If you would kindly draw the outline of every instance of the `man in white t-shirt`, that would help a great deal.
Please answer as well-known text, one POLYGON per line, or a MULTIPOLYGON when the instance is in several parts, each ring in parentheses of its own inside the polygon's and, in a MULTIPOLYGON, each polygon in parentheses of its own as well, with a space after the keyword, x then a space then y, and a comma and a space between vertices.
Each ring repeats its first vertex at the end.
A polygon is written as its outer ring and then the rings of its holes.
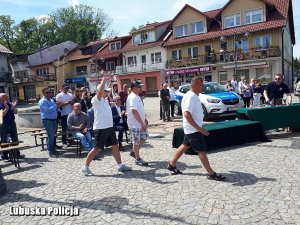
POLYGON ((112 113, 109 102, 108 102, 107 98, 109 94, 111 89, 106 87, 106 81, 112 79, 112 75, 101 72, 103 76, 101 83, 97 86, 97 93, 92 100, 94 111, 94 117, 93 130, 95 138, 94 145, 93 149, 88 153, 86 160, 85 165, 82 169, 82 172, 87 176, 93 175, 89 167, 90 163, 99 152, 106 146, 112 146, 112 153, 118 165, 118 172, 124 172, 131 169, 131 168, 122 163, 120 152, 118 148, 118 143, 115 132, 113 126, 113 120, 112 113))
POLYGON ((232 76, 231 85, 233 86, 234 90, 234 92, 238 94, 239 93, 238 82, 236 78, 236 75, 234 75, 232 76))
POLYGON ((174 109, 176 102, 176 95, 175 88, 174 88, 172 83, 170 82, 168 87, 170 95, 170 100, 169 98, 171 109, 171 117, 174 117, 174 109))
POLYGON ((176 166, 177 161, 182 155, 185 151, 191 147, 194 151, 198 152, 198 155, 204 167, 208 173, 207 179, 222 181, 226 178, 225 177, 213 171, 211 167, 208 159, 206 153, 207 147, 203 135, 208 136, 209 132, 202 127, 203 119, 203 111, 199 97, 199 93, 201 93, 203 86, 203 79, 199 77, 194 77, 191 82, 190 90, 185 95, 182 100, 183 126, 185 136, 184 137, 183 144, 177 148, 175 153, 167 168, 169 170, 173 172, 173 174, 183 174, 176 166))
POLYGON ((135 163, 138 165, 144 166, 148 166, 148 163, 143 160, 140 156, 139 152, 140 152, 141 145, 144 144, 144 143, 149 136, 147 129, 148 125, 148 122, 145 115, 145 112, 143 103, 139 95, 141 91, 142 84, 141 83, 137 81, 133 81, 131 84, 132 91, 128 97, 126 103, 127 119, 127 123, 129 128, 131 132, 131 137, 133 145, 133 151, 130 152, 130 156, 134 157, 136 159, 135 163))
POLYGON ((69 114, 73 111, 73 106, 74 102, 73 100, 74 96, 70 93, 68 92, 69 90, 69 85, 67 84, 63 84, 62 87, 62 92, 57 95, 56 98, 57 103, 61 103, 61 117, 62 135, 62 144, 65 145, 67 144, 67 137, 66 133, 68 129, 67 119, 69 114))

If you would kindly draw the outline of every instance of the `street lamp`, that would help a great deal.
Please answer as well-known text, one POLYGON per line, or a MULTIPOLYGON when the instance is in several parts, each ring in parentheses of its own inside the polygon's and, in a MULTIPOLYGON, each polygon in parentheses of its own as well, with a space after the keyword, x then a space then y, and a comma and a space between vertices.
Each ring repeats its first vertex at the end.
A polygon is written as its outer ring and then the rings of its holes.
MULTIPOLYGON (((234 56, 234 71, 235 69, 234 73, 237 74, 237 59, 236 52, 237 46, 236 48, 236 43, 238 39, 237 38, 239 34, 234 33, 233 36, 233 40, 234 56)), ((243 34, 244 38, 245 39, 249 39, 250 35, 251 35, 250 32, 247 32, 243 34)), ((220 39, 220 40, 222 43, 226 42, 227 38, 227 37, 231 37, 229 36, 222 36, 220 39)))

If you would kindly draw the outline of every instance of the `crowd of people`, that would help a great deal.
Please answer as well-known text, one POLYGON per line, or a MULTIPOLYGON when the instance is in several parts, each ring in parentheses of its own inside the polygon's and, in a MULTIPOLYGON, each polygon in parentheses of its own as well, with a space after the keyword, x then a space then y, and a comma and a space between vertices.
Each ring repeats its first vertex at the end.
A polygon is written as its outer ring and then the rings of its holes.
MULTIPOLYGON (((112 154, 117 164, 117 170, 121 173, 132 169, 122 162, 121 155, 124 132, 129 131, 133 148, 129 153, 135 160, 135 164, 141 166, 148 166, 147 162, 141 157, 141 147, 149 137, 148 128, 148 121, 146 117, 141 89, 143 84, 135 79, 130 85, 130 89, 125 83, 121 92, 111 95, 111 89, 107 83, 113 78, 110 74, 102 72, 103 79, 97 88, 96 93, 91 93, 84 87, 75 89, 73 94, 68 84, 64 84, 60 92, 55 97, 53 90, 48 87, 42 89, 43 96, 39 101, 42 123, 47 133, 47 148, 50 157, 58 157, 57 149, 68 146, 69 135, 80 139, 83 150, 88 153, 82 169, 83 173, 88 176, 93 174, 90 168, 90 164, 97 154, 107 146, 111 146, 112 154), (61 124, 62 146, 56 145, 56 136, 59 122, 61 124), (115 132, 118 131, 118 138, 115 132)), ((184 138, 183 144, 175 152, 166 168, 176 174, 182 173, 175 165, 184 152, 190 147, 198 153, 199 158, 207 172, 209 179, 222 181, 226 178, 213 170, 206 155, 206 145, 203 137, 210 133, 202 127, 203 119, 203 111, 199 97, 203 87, 203 78, 196 77, 191 80, 190 90, 183 96, 182 103, 184 138)), ((282 104, 283 95, 287 94, 287 104, 291 104, 292 100, 289 88, 283 81, 281 75, 277 74, 274 81, 269 83, 264 90, 257 79, 252 79, 250 84, 244 76, 238 83, 235 75, 229 80, 225 86, 229 91, 234 91, 242 97, 247 108, 251 103, 255 107, 260 105, 260 99, 263 94, 266 103, 275 105, 282 104)), ((14 141, 18 141, 17 130, 14 115, 18 112, 16 102, 9 102, 8 95, 1 93, 0 98, 0 109, 2 113, 1 142, 8 142, 8 135, 14 141)), ((164 83, 159 91, 161 111, 160 116, 162 120, 168 122, 174 116, 175 90, 171 83, 164 83)), ((1 157, 7 159, 7 153, 1 157)), ((300 89, 300 81, 296 89, 300 89)))
MULTIPOLYGON (((287 85, 283 81, 282 74, 277 74, 274 81, 271 82, 263 88, 259 81, 256 77, 251 79, 249 84, 247 77, 242 76, 240 81, 237 81, 236 75, 233 75, 231 80, 228 80, 224 87, 229 91, 232 91, 240 95, 243 100, 245 108, 254 107, 259 107, 262 102, 266 104, 275 105, 281 105, 284 94, 288 95, 287 96, 287 104, 291 104, 292 100, 291 94, 289 89, 287 85)), ((299 92, 300 90, 300 82, 299 84, 299 92)))

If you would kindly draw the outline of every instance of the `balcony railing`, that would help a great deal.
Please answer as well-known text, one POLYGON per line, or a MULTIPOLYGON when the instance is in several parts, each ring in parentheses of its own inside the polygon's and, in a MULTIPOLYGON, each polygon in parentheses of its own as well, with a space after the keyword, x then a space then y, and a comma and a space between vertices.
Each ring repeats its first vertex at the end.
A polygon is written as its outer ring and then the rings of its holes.
POLYGON ((56 77, 55 74, 45 74, 43 75, 15 75, 13 79, 13 82, 16 83, 25 83, 30 82, 47 81, 56 81, 56 77))
POLYGON ((189 57, 186 57, 181 60, 172 59, 167 61, 167 68, 171 68, 186 67, 200 65, 209 64, 228 63, 226 62, 244 61, 249 60, 264 59, 274 57, 279 57, 281 56, 281 52, 279 48, 280 47, 270 47, 272 48, 264 49, 261 48, 251 49, 247 51, 244 51, 237 49, 236 52, 232 51, 225 51, 218 53, 212 53, 209 55, 201 55, 194 59, 189 57))
POLYGON ((24 75, 15 75, 13 78, 13 82, 16 83, 24 83, 33 82, 35 81, 33 77, 34 76, 24 75))
POLYGON ((162 63, 148 64, 139 64, 131 65, 117 66, 116 69, 115 73, 117 74, 132 73, 146 72, 157 71, 164 69, 166 69, 166 62, 160 62, 162 63))

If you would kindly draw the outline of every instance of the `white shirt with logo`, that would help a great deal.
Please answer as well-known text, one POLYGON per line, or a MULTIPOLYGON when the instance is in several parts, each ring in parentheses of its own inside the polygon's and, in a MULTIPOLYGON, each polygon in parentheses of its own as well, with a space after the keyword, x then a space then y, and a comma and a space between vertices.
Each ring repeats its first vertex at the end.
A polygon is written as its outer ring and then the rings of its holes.
POLYGON ((104 129, 108 128, 113 127, 113 118, 111 108, 107 99, 102 98, 99 100, 96 95, 92 100, 94 111, 94 121, 93 128, 94 130, 99 129, 104 129))
POLYGON ((135 118, 132 111, 133 109, 137 111, 140 116, 141 120, 145 122, 145 112, 143 103, 140 97, 132 92, 128 97, 126 103, 127 119, 127 123, 130 129, 131 128, 141 128, 141 125, 135 118))
MULTIPOLYGON (((68 101, 73 99, 73 95, 70 93, 66 93, 66 94, 62 92, 60 93, 56 96, 56 100, 61 102, 64 103, 68 102, 68 101)), ((61 110, 61 114, 62 116, 67 115, 69 115, 72 111, 72 105, 70 104, 66 104, 68 105, 63 106, 61 110)))
MULTIPOLYGON (((203 111, 199 96, 193 92, 192 91, 188 91, 184 96, 182 100, 182 113, 184 114, 185 111, 187 111, 191 113, 192 117, 197 125, 202 128, 204 114, 203 116, 203 111)), ((191 134, 199 131, 193 127, 187 120, 183 115, 183 125, 184 133, 187 134, 191 134)))

